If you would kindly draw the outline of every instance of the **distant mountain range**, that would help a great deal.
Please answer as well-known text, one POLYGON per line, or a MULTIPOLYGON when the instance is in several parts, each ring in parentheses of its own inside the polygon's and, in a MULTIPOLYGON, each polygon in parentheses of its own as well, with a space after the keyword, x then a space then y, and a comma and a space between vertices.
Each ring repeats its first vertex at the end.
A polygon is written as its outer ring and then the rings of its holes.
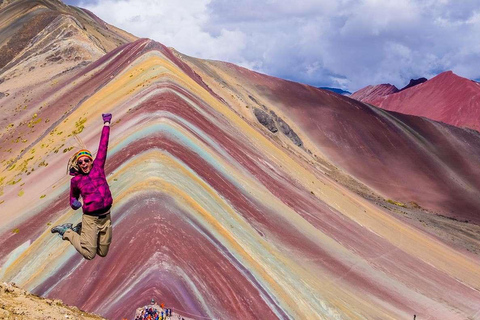
POLYGON ((357 100, 374 105, 383 109, 402 113, 424 117, 456 126, 474 129, 480 132, 480 84, 475 81, 460 77, 452 72, 448 71, 440 74, 427 81, 423 78, 412 86, 408 86, 402 90, 398 90, 393 86, 388 84, 374 85, 366 87, 352 94, 350 97, 357 100))
POLYGON ((334 92, 342 95, 347 95, 345 96, 351 95, 351 92, 347 91, 344 90, 339 88, 325 87, 320 87, 318 88, 334 92))

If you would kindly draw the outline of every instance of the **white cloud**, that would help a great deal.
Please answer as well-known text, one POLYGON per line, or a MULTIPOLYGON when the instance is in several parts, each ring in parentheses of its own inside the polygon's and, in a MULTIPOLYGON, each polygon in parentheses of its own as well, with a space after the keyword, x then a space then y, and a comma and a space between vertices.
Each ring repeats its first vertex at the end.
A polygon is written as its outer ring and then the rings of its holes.
POLYGON ((245 36, 240 30, 221 29, 215 34, 205 31, 204 27, 208 24, 209 18, 207 7, 209 0, 183 0, 182 2, 174 0, 157 1, 153 0, 103 0, 95 3, 81 2, 78 5, 91 11, 104 20, 137 36, 149 38, 159 41, 165 45, 174 47, 178 50, 188 54, 205 58, 228 60, 238 60, 242 58, 237 54, 243 50, 245 42, 245 36))
POLYGON ((451 1, 423 0, 300 0, 296 2, 289 0, 161 0, 110 0, 74 2, 67 2, 89 9, 106 21, 138 36, 151 38, 189 55, 204 58, 228 61, 275 76, 319 86, 336 86, 353 91, 370 84, 386 82, 402 87, 412 78, 424 76, 429 77, 446 70, 452 70, 462 76, 480 79, 480 3, 476 0, 451 1))
POLYGON ((344 26, 341 30, 341 34, 361 34, 377 36, 383 33, 390 32, 397 28, 402 30, 412 24, 417 23, 420 17, 418 6, 412 1, 384 0, 367 0, 365 1, 350 1, 349 5, 345 7, 345 14, 348 18, 344 26))

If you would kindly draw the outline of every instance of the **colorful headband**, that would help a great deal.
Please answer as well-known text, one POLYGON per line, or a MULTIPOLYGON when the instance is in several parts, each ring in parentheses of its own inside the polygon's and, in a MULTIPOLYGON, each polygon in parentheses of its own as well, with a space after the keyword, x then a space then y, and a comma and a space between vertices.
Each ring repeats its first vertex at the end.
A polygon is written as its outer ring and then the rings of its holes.
POLYGON ((76 162, 79 158, 84 156, 89 157, 92 161, 93 159, 92 155, 90 151, 85 149, 81 149, 83 150, 78 151, 75 156, 75 160, 76 162))

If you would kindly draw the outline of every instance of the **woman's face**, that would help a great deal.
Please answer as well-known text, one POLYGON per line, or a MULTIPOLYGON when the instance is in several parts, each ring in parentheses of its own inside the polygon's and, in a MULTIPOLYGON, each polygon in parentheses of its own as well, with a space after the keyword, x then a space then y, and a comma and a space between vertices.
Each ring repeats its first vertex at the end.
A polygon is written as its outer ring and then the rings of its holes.
POLYGON ((77 164, 79 168, 84 174, 88 174, 89 173, 91 169, 93 164, 92 160, 89 157, 83 156, 77 160, 77 164))

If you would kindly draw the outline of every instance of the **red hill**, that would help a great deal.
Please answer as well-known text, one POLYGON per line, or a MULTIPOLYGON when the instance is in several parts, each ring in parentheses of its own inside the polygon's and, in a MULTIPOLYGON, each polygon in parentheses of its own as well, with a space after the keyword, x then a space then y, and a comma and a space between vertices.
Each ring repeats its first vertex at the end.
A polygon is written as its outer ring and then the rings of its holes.
POLYGON ((480 84, 471 80, 455 75, 452 71, 447 71, 421 84, 396 93, 386 95, 371 93, 373 94, 364 94, 370 86, 360 90, 353 94, 352 97, 363 102, 369 103, 387 110, 425 117, 460 127, 466 127, 480 131, 480 84))
POLYGON ((379 85, 370 85, 355 92, 350 97, 357 100, 368 103, 372 103, 376 101, 380 98, 390 95, 399 91, 394 85, 388 84, 381 84, 379 85))

